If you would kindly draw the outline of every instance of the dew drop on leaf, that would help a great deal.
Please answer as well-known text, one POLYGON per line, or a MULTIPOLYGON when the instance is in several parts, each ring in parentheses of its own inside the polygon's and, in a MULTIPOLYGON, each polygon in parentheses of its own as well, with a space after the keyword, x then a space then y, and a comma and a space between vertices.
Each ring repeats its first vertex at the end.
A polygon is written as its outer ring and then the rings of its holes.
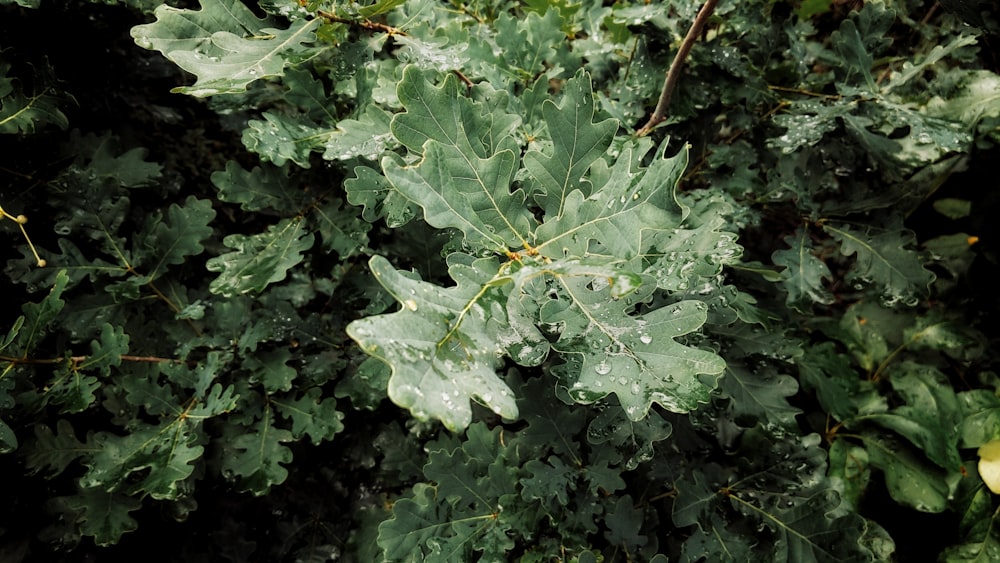
POLYGON ((611 366, 607 361, 602 361, 595 367, 595 371, 600 375, 605 375, 611 372, 611 366))

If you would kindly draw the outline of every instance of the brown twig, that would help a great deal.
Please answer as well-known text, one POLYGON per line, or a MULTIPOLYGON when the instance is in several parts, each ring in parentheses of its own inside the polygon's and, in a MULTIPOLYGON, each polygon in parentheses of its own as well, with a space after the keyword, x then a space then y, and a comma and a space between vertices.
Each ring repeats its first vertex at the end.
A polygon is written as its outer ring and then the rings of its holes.
POLYGON ((654 112, 645 125, 637 131, 636 136, 641 137, 647 135, 658 125, 666 120, 673 92, 679 79, 681 70, 685 61, 703 29, 705 24, 713 12, 719 0, 707 0, 701 8, 682 42, 665 78, 661 94, 654 112))
MULTIPOLYGON (((353 20, 341 17, 329 12, 319 9, 316 13, 328 21, 348 25, 356 26, 368 31, 383 32, 390 36, 400 36, 407 37, 410 35, 402 29, 369 20, 353 20)), ((475 85, 460 69, 453 69, 452 72, 470 89, 475 85)))
POLYGON ((318 9, 317 14, 330 22, 341 23, 348 25, 356 26, 369 31, 382 32, 386 33, 391 36, 394 35, 400 35, 407 36, 406 32, 398 28, 369 20, 354 20, 338 16, 330 12, 318 9))
MULTIPOLYGON (((7 362, 17 365, 26 364, 32 364, 36 365, 45 364, 51 365, 61 363, 68 360, 74 364, 79 364, 84 362, 91 357, 85 355, 81 356, 71 356, 67 358, 19 358, 7 356, 0 356, 0 361, 7 362)), ((121 355, 120 360, 125 361, 144 363, 170 363, 177 364, 188 363, 188 361, 174 358, 166 358, 150 356, 121 355)))

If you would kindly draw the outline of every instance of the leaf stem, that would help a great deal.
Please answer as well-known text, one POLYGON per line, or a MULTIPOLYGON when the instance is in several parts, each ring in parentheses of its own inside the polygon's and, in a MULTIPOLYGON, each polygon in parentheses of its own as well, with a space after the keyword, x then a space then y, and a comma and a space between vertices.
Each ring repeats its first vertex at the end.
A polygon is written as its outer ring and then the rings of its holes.
POLYGON ((656 126, 665 121, 673 92, 679 79, 681 70, 685 61, 708 19, 714 11, 719 0, 707 0, 701 8, 681 44, 667 73, 655 111, 644 126, 637 131, 636 136, 641 137, 648 135, 656 126))

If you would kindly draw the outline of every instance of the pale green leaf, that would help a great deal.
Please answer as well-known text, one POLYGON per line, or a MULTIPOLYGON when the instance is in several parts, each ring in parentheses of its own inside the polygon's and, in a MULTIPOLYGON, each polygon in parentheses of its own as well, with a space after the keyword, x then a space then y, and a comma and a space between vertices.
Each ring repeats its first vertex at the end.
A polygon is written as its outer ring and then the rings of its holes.
POLYGON ((240 0, 201 0, 201 10, 185 10, 163 5, 155 9, 156 22, 132 27, 131 35, 140 47, 156 50, 185 70, 197 76, 196 84, 188 87, 177 87, 174 91, 201 97, 220 94, 244 92, 252 81, 282 75, 286 66, 303 62, 319 53, 320 48, 308 45, 315 41, 313 32, 320 22, 320 18, 296 20, 286 29, 276 29, 277 22, 269 18, 260 20, 240 0))
POLYGON ((563 326, 559 339, 551 346, 566 357, 579 357, 579 368, 568 374, 571 379, 565 382, 573 399, 582 403, 592 403, 614 393, 629 419, 636 421, 643 419, 652 404, 656 403, 673 412, 687 412, 708 401, 715 381, 725 367, 725 362, 717 354, 684 345, 675 340, 699 329, 707 319, 704 302, 683 301, 634 316, 626 314, 631 302, 614 298, 607 273, 591 268, 592 276, 586 276, 587 270, 572 264, 564 264, 560 267, 548 267, 559 289, 560 297, 545 304, 540 311, 540 321, 563 326))
MULTIPOLYGON (((496 337, 486 329, 485 321, 491 310, 490 302, 497 300, 488 284, 465 283, 446 289, 404 275, 383 258, 374 256, 369 264, 376 278, 403 306, 396 313, 357 320, 348 325, 347 332, 366 352, 390 365, 392 370, 388 391, 391 399, 420 419, 438 418, 450 429, 464 429, 471 420, 470 399, 481 402, 506 418, 515 418, 518 412, 511 391, 495 372, 498 357, 496 337)), ((482 273, 496 262, 485 260, 474 267, 482 273)))
POLYGON ((331 133, 327 138, 323 146, 324 152, 322 157, 326 160, 347 160, 353 158, 360 157, 377 162, 386 151, 397 146, 390 132, 390 114, 374 105, 368 105, 358 119, 345 119, 337 122, 336 132, 331 133))
POLYGON ((944 99, 937 97, 931 99, 927 104, 926 108, 929 115, 960 122, 971 128, 984 118, 1000 116, 1000 75, 986 70, 968 71, 962 82, 960 91, 957 95, 944 99))
POLYGON ((540 185, 544 192, 534 197, 548 218, 562 216, 570 192, 578 189, 585 198, 591 195, 592 187, 585 175, 591 164, 605 153, 618 126, 617 120, 607 119, 594 124, 595 105, 590 77, 581 70, 563 86, 561 104, 557 105, 550 100, 543 103, 542 112, 552 143, 551 154, 545 154, 533 149, 524 155, 524 166, 540 185))
POLYGON ((495 116, 484 115, 485 107, 459 94, 457 80, 450 74, 440 87, 433 87, 422 74, 411 67, 406 70, 398 91, 406 111, 394 117, 391 126, 393 135, 411 151, 422 154, 422 161, 410 165, 400 158, 387 156, 382 161, 383 172, 396 190, 423 208, 426 222, 437 228, 455 227, 464 233, 467 244, 474 248, 483 248, 504 253, 508 248, 525 249, 530 247, 530 232, 535 219, 525 204, 526 196, 522 190, 511 190, 518 163, 516 148, 510 133, 517 121, 501 115, 495 116))
POLYGON ((210 291, 228 297, 254 292, 260 292, 270 284, 284 280, 289 270, 303 260, 302 253, 312 247, 314 240, 314 234, 306 232, 301 218, 281 220, 278 224, 270 226, 266 232, 251 236, 237 235, 228 235, 223 241, 225 245, 235 250, 209 260, 206 266, 209 271, 221 272, 219 276, 210 283, 210 291))
POLYGON ((635 168, 632 143, 623 148, 606 182, 587 197, 578 189, 571 190, 562 204, 563 214, 546 220, 536 231, 538 253, 553 259, 599 255, 619 260, 630 260, 650 251, 659 242, 657 232, 679 227, 684 218, 685 210, 675 199, 676 187, 687 164, 687 150, 681 150, 673 158, 655 157, 647 168, 635 168))

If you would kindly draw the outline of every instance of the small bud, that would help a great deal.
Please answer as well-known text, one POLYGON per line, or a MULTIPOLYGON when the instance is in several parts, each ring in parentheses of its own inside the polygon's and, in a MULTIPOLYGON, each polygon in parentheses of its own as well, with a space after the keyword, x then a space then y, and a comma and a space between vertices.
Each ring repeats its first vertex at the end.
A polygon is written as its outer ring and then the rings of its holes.
POLYGON ((16 222, 22 225, 28 223, 28 219, 25 215, 21 214, 23 215, 18 215, 15 219, 16 222))
POLYGON ((970 247, 971 246, 975 244, 978 243, 980 237, 972 235, 974 236, 969 236, 967 239, 967 243, 970 247))
POLYGON ((44 259, 39 259, 37 262, 37 266, 40 267, 44 267, 47 265, 47 261, 44 259))

